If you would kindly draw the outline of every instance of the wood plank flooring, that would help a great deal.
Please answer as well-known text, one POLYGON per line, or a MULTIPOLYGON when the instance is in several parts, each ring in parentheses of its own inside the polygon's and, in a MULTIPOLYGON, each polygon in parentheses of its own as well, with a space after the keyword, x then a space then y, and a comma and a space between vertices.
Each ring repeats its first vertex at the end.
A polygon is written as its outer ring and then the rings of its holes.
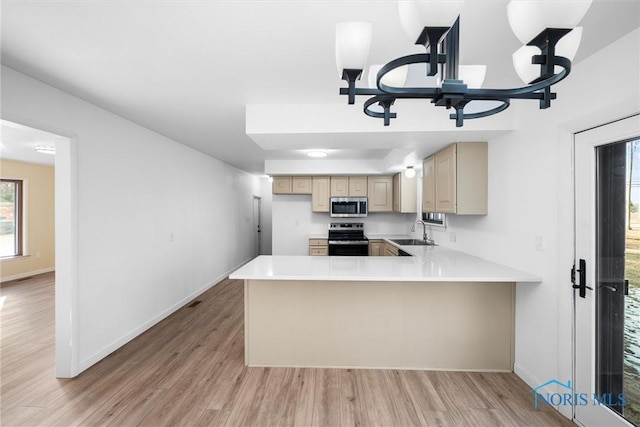
POLYGON ((0 425, 5 426, 95 426, 99 425, 120 426, 417 426, 573 426, 571 422, 551 408, 534 410, 529 387, 514 374, 383 370, 270 368, 248 368, 244 366, 243 345, 243 282, 226 279, 196 299, 202 302, 180 310, 74 379, 55 379, 54 374, 54 277, 53 273, 1 285, 0 296, 4 301, 0 311, 1 355, 1 378, 0 425))

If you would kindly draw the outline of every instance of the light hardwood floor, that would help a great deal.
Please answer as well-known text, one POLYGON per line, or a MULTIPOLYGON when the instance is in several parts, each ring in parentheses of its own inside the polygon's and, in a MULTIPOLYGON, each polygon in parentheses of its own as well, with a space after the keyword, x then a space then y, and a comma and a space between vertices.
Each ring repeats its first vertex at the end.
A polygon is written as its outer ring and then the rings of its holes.
POLYGON ((4 303, 1 310, 1 426, 29 425, 194 426, 218 425, 237 426, 259 425, 264 426, 336 426, 340 425, 381 426, 441 425, 446 426, 551 426, 574 425, 551 408, 534 410, 529 387, 514 374, 383 370, 266 368, 246 368, 243 363, 243 283, 226 279, 198 298, 199 304, 185 307, 73 379, 54 379, 54 345, 53 332, 54 310, 54 274, 45 274, 26 280, 4 284, 0 290, 4 303))

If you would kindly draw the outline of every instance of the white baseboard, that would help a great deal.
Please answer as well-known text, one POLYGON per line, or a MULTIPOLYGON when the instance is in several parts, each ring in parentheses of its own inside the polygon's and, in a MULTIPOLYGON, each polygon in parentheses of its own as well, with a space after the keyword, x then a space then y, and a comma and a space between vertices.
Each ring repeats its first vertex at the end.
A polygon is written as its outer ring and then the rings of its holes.
POLYGON ((144 332, 169 316, 190 302, 195 298, 211 288, 227 277, 234 271, 251 260, 251 258, 242 262, 237 266, 228 271, 201 288, 195 291, 178 302, 141 325, 87 358, 80 361, 78 375, 85 370, 101 360, 144 332))
POLYGON ((532 389, 543 383, 528 371, 517 364, 514 364, 514 373, 524 381, 528 385, 529 385, 532 389))
POLYGON ((55 267, 50 267, 48 268, 26 272, 10 276, 2 277, 0 279, 0 283, 8 282, 11 281, 25 278, 37 275, 51 272, 55 271, 55 267))
MULTIPOLYGON (((529 386, 533 389, 546 382, 552 378, 546 378, 543 380, 538 379, 531 373, 517 364, 514 364, 514 373, 519 377, 529 386)), ((563 405, 556 408, 562 415, 569 419, 573 419, 572 407, 567 405, 563 405)), ((567 379, 561 378, 556 378, 560 381, 564 382, 567 379)))

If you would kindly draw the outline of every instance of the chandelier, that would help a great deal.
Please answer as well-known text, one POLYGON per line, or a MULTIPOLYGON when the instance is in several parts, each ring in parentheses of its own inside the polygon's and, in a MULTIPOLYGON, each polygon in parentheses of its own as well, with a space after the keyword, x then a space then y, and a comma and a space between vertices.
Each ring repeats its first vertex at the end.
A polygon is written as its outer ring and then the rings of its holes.
POLYGON ((348 83, 348 87, 340 89, 340 95, 348 95, 348 104, 354 104, 356 95, 370 96, 364 103, 364 113, 371 117, 382 118, 386 127, 398 115, 390 110, 397 99, 431 99, 432 104, 456 111, 450 115, 458 127, 463 126, 464 120, 486 117, 500 112, 508 108, 512 99, 528 99, 539 100, 540 109, 546 109, 556 97, 550 86, 561 81, 570 73, 572 61, 580 44, 582 28, 577 26, 591 5, 592 0, 511 0, 507 6, 508 19, 513 32, 524 45, 513 54, 514 68, 526 86, 509 89, 490 89, 481 87, 487 66, 467 66, 459 64, 459 39, 460 13, 465 0, 424 0, 420 1, 398 1, 398 10, 403 29, 415 44, 424 46, 428 52, 400 57, 382 65, 370 65, 368 88, 357 88, 356 83, 363 75, 371 42, 372 24, 364 22, 343 22, 336 25, 336 60, 340 77, 348 83), (414 64, 424 64, 430 84, 406 88, 407 71, 414 64), (464 110, 477 100, 473 109, 464 110))

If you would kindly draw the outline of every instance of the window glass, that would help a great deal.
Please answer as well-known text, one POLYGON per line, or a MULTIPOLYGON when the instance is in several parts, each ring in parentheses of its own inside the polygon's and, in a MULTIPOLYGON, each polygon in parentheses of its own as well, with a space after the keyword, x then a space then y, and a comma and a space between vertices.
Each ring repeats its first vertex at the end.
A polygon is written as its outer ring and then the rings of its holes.
POLYGON ((445 224, 445 214, 441 213, 424 212, 422 215, 423 218, 422 218, 424 222, 431 224, 444 226, 445 224))
POLYGON ((17 180, 8 180, 2 179, 0 183, 0 257, 5 257, 21 255, 22 253, 21 243, 22 225, 20 207, 22 191, 22 182, 17 180))

